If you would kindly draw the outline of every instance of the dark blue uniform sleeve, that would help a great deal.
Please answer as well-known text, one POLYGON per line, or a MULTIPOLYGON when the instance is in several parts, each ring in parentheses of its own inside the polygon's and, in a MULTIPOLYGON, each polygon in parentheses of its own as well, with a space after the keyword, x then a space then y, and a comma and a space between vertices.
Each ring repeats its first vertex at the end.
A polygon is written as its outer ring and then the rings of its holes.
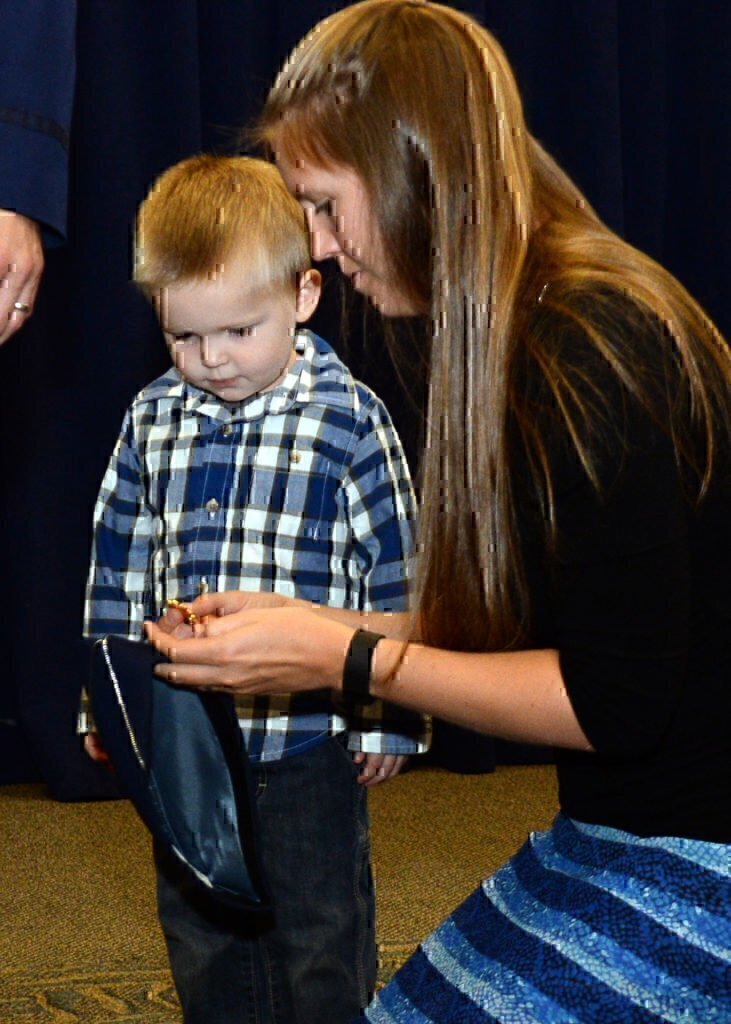
POLYGON ((0 208, 13 210, 40 222, 45 242, 52 244, 66 236, 69 137, 75 74, 75 40, 76 6, 73 0, 0 0, 0 22, 3 28, 3 55, 0 64, 0 208))

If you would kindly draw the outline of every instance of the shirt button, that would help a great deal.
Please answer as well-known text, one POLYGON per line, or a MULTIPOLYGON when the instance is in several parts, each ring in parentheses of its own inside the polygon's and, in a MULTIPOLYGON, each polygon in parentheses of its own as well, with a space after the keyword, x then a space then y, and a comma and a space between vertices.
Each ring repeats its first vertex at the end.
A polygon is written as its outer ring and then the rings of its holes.
POLYGON ((293 463, 299 463, 301 456, 299 452, 295 450, 291 450, 289 462, 293 463))
POLYGON ((227 423, 222 428, 222 434, 225 436, 229 436, 233 433, 233 428, 231 424, 227 423))
POLYGON ((206 510, 213 516, 219 509, 219 504, 215 498, 211 498, 205 505, 206 510))

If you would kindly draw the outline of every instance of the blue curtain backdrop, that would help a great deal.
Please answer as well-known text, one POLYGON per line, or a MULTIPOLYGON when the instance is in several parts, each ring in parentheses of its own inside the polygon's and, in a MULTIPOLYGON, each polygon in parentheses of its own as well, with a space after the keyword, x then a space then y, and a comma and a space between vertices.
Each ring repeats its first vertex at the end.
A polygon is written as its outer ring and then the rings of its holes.
MULTIPOLYGON (((130 285, 130 222, 150 182, 164 167, 196 151, 232 149, 236 130, 256 113, 275 71, 292 44, 320 18, 345 4, 308 0, 220 0, 215 5, 202 0, 107 0, 103 5, 81 0, 77 4, 77 71, 70 157, 69 240, 50 252, 34 318, 16 338, 0 350, 0 568, 7 611, 1 617, 0 782, 45 779, 58 799, 113 796, 114 781, 85 758, 72 731, 78 694, 86 674, 86 659, 78 640, 94 497, 125 408, 135 392, 166 366, 166 354, 148 308, 130 285)), ((496 0, 452 5, 476 15, 499 37, 516 69, 532 130, 564 164, 611 227, 664 263, 689 287, 725 332, 731 331, 729 191, 725 181, 731 160, 731 5, 660 0, 496 0)), ((332 282, 313 326, 344 352, 354 369, 388 401, 415 465, 419 434, 419 410, 407 400, 383 352, 378 318, 356 312, 347 349, 341 343, 337 287, 332 282)), ((469 747, 444 729, 434 756, 452 767, 486 768, 495 754, 490 740, 479 738, 469 747)))

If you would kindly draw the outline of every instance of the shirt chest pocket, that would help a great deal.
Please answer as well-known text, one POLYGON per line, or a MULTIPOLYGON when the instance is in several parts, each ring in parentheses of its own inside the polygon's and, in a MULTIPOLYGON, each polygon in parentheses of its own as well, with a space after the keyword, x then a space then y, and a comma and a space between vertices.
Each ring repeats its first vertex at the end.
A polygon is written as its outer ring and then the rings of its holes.
POLYGON ((334 523, 342 514, 342 453, 335 452, 325 443, 316 441, 306 443, 286 442, 274 450, 260 449, 248 470, 249 480, 241 479, 241 489, 247 491, 239 506, 241 513, 241 526, 246 534, 285 528, 288 535, 315 538, 322 532, 324 525, 334 523))

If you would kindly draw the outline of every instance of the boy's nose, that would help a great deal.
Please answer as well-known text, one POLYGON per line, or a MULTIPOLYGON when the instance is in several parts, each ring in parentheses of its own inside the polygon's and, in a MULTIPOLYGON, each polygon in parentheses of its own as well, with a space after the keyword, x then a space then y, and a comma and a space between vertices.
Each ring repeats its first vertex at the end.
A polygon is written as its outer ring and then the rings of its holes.
POLYGON ((203 364, 208 367, 213 367, 224 364, 227 358, 224 346, 217 344, 208 337, 202 336, 200 346, 200 357, 203 364))

